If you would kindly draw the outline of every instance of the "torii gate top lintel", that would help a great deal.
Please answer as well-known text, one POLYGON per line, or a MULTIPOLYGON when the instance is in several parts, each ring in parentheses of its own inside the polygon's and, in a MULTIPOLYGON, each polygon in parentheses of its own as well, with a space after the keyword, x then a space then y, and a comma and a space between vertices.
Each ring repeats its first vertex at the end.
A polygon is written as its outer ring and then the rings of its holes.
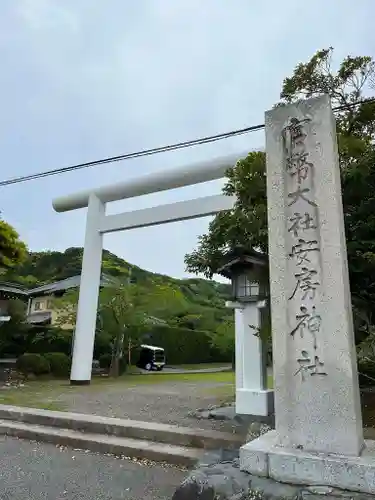
POLYGON ((203 162, 199 162, 191 165, 160 171, 114 184, 100 187, 95 189, 82 191, 69 195, 57 198, 53 200, 53 207, 56 212, 64 212, 86 207, 88 206, 89 198, 91 194, 95 194, 103 203, 125 199, 152 193, 201 183, 222 178, 228 168, 233 167, 240 158, 247 156, 248 152, 242 154, 238 153, 203 162))

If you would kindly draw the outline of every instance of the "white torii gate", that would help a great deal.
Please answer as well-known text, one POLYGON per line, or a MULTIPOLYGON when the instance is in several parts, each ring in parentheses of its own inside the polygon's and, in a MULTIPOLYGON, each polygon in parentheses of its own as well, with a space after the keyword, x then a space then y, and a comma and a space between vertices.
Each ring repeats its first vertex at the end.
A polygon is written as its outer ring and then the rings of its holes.
POLYGON ((185 167, 149 174, 139 178, 58 198, 53 201, 53 207, 58 213, 88 207, 79 297, 71 374, 71 384, 81 385, 90 383, 91 377, 101 266, 103 233, 150 226, 208 216, 233 207, 236 198, 220 194, 143 209, 105 216, 105 207, 108 202, 124 199, 200 183, 222 178, 228 168, 233 167, 238 159, 248 154, 243 153, 220 158, 207 162, 199 163, 185 167))

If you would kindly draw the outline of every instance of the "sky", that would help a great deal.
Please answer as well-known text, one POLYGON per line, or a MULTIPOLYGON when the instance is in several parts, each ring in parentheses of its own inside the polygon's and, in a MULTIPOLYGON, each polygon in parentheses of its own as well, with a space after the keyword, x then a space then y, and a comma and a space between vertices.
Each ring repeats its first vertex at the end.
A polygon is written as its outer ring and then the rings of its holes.
MULTIPOLYGON (((0 123, 1 180, 83 162, 216 134, 264 122, 264 113, 278 101, 283 78, 291 75, 296 64, 307 61, 317 50, 334 46, 334 60, 340 62, 347 54, 375 56, 375 38, 373 32, 374 0, 317 0, 311 4, 293 0, 276 1, 242 0, 0 0, 0 84, 1 100, 0 123)), ((52 200, 59 196, 205 160, 264 147, 264 130, 240 137, 178 151, 96 167, 66 174, 0 188, 0 208, 3 218, 14 226, 31 250, 64 250, 68 247, 83 245, 86 209, 64 213, 53 212, 52 200)), ((184 255, 196 247, 198 235, 206 233, 210 217, 184 222, 105 235, 104 247, 130 262, 146 269, 176 277, 186 277, 184 255)), ((219 193, 224 181, 213 182, 108 204, 108 213, 142 208, 219 193)))

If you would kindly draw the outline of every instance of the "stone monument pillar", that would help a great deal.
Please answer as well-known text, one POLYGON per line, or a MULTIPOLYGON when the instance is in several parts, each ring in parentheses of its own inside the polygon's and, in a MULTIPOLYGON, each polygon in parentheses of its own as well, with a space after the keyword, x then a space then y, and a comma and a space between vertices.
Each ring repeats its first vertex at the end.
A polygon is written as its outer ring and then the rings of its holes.
POLYGON ((364 442, 352 317, 335 124, 329 97, 323 96, 276 108, 266 113, 266 141, 269 251, 274 371, 274 388, 276 429, 242 447, 240 456, 241 470, 291 483, 328 485, 360 491, 375 493, 375 457, 372 453, 375 443, 364 442))

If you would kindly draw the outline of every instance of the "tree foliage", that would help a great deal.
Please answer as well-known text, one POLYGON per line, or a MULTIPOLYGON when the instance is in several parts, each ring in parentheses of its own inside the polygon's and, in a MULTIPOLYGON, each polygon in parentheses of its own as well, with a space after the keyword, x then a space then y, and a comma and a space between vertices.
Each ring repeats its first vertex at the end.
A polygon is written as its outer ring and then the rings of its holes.
MULTIPOLYGON (((107 250, 103 250, 102 263, 102 272, 106 277, 114 279, 119 283, 128 283, 131 269, 131 282, 139 288, 145 299, 145 306, 150 297, 150 307, 153 308, 151 296, 148 292, 149 287, 153 288, 156 285, 163 287, 171 287, 179 292, 181 301, 172 301, 166 308, 159 309, 156 316, 172 324, 176 324, 181 319, 181 326, 187 325, 194 326, 194 329, 214 331, 218 324, 228 316, 228 311, 225 307, 225 300, 229 300, 230 286, 226 284, 197 278, 183 279, 182 280, 150 272, 130 264, 107 250), (192 316, 196 316, 196 321, 191 321, 192 316)), ((80 274, 81 270, 83 249, 79 248, 69 248, 62 252, 55 251, 29 252, 26 261, 5 273, 2 279, 22 284, 30 288, 80 274)), ((76 323, 72 314, 73 320, 71 324, 76 323)))
POLYGON ((27 328, 25 322, 26 304, 18 299, 9 299, 7 307, 7 313, 10 317, 10 321, 2 323, 0 323, 0 355, 3 355, 7 348, 11 345, 13 341, 21 344, 27 334, 27 328))
MULTIPOLYGON (((220 323, 229 319, 230 313, 225 306, 225 300, 229 299, 230 285, 200 278, 178 279, 147 271, 129 263, 107 250, 103 250, 102 263, 102 276, 127 289, 136 300, 139 317, 146 320, 142 327, 133 329, 133 344, 138 337, 137 330, 143 330, 146 336, 159 327, 170 326, 167 336, 170 347, 172 336, 171 331, 188 339, 186 332, 201 334, 202 330, 208 334, 214 332, 220 323), (126 288, 130 280, 131 286, 126 288), (162 300, 162 296, 169 298, 162 300)), ((25 262, 6 272, 1 279, 18 283, 33 287, 81 274, 83 248, 67 248, 64 252, 53 251, 29 252, 25 262)), ((42 328, 32 327, 31 332, 26 332, 24 340, 16 345, 10 341, 16 336, 15 329, 4 346, 5 352, 25 353, 23 346, 27 345, 26 352, 49 352, 61 350, 70 356, 71 350, 71 332, 76 322, 76 305, 78 301, 78 290, 70 290, 65 293, 62 298, 54 300, 54 308, 59 312, 52 328, 42 328)), ((95 354, 96 358, 109 353, 110 343, 114 344, 114 336, 102 331, 98 321, 98 329, 95 340, 95 354)), ((116 329, 111 326, 115 321, 105 307, 106 325, 112 332, 116 329)), ((102 302, 107 294, 101 291, 102 302)), ((217 356, 216 351, 212 350, 212 356, 217 356)), ((187 352, 185 341, 184 346, 184 352, 187 352)), ((188 362, 187 354, 183 359, 188 362)), ((205 359, 211 359, 208 353, 205 359)), ((128 345, 125 338, 124 344, 128 345)))
POLYGON ((129 365, 131 362, 131 352, 134 347, 138 345, 140 341, 140 337, 143 332, 143 326, 159 320, 154 315, 166 308, 172 302, 180 299, 178 290, 174 290, 170 287, 156 285, 145 294, 140 288, 133 284, 123 285, 103 288, 100 294, 98 313, 98 327, 102 331, 110 334, 113 340, 112 360, 111 364, 110 373, 113 376, 118 376, 119 372, 119 361, 123 354, 124 348, 128 353, 129 365))
POLYGON ((211 334, 211 347, 215 347, 221 353, 234 352, 235 346, 235 330, 233 321, 228 320, 220 324, 214 333, 211 334))
MULTIPOLYGON (((145 326, 160 321, 158 316, 163 314, 163 310, 173 307, 178 307, 184 300, 182 293, 177 287, 162 285, 157 283, 144 289, 134 284, 128 284, 114 283, 113 285, 104 287, 100 290, 97 317, 97 333, 106 333, 112 340, 112 361, 110 371, 111 376, 119 376, 119 361, 125 350, 129 350, 138 345, 145 326)), ((78 298, 78 290, 67 292, 62 298, 54 300, 54 308, 58 313, 56 324, 60 326, 68 324, 75 325, 76 321, 78 298)))
POLYGON ((266 184, 265 165, 265 156, 263 152, 251 152, 247 157, 238 161, 236 167, 227 171, 227 181, 223 191, 227 195, 236 195, 237 199, 233 210, 219 213, 210 223, 208 233, 199 237, 197 249, 185 257, 188 272, 203 273, 207 278, 211 278, 222 264, 225 253, 233 250, 239 246, 249 250, 257 248, 267 253, 268 248, 266 184))
POLYGON ((56 318, 54 322, 55 326, 63 328, 67 325, 72 325, 73 327, 76 323, 77 312, 77 308, 79 293, 79 289, 71 289, 65 293, 62 297, 57 297, 53 299, 52 304, 52 308, 56 313, 56 318))
MULTIPOLYGON (((375 69, 373 60, 369 57, 346 57, 335 72, 332 66, 333 48, 318 51, 307 63, 298 64, 291 77, 285 79, 282 86, 280 105, 326 93, 330 95, 336 116, 346 235, 352 296, 355 312, 371 309, 375 295, 375 102, 367 97, 369 86, 374 80, 375 69)), ((211 278, 222 262, 225 253, 240 246, 246 249, 259 249, 266 253, 268 252, 266 180, 265 152, 251 152, 247 157, 238 161, 236 166, 228 171, 224 193, 238 196, 233 211, 218 214, 210 224, 208 233, 200 237, 197 248, 184 258, 189 272, 202 273, 211 278)), ((365 333, 365 323, 357 317, 358 331, 365 333)))
POLYGON ((12 268, 22 263, 27 258, 27 246, 19 239, 19 235, 12 226, 0 218, 0 270, 4 270, 12 268))

